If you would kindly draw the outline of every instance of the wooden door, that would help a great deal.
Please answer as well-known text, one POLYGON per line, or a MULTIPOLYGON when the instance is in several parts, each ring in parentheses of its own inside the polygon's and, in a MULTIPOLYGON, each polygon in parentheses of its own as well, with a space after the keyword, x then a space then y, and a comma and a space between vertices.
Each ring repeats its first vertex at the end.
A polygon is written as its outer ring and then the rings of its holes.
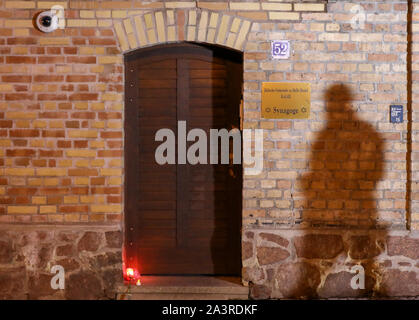
MULTIPOLYGON (((175 44, 143 49, 125 56, 126 78, 125 149, 125 236, 126 264, 137 269, 142 274, 212 274, 239 275, 241 266, 240 241, 242 190, 242 165, 220 164, 157 164, 155 160, 155 150, 163 142, 155 141, 155 133, 162 128, 172 129, 178 140, 178 121, 186 121, 187 132, 195 127, 207 131, 209 149, 209 129, 240 128, 240 105, 242 85, 242 57, 240 53, 216 47, 210 47, 194 44, 175 44)), ((187 147, 194 143, 187 141, 187 147)))

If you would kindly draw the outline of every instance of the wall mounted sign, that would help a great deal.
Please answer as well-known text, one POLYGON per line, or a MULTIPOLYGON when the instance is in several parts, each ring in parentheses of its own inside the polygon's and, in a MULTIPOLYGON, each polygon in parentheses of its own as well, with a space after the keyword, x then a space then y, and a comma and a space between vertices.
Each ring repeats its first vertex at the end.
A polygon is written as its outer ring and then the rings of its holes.
POLYGON ((403 106, 401 105, 390 105, 390 122, 393 123, 402 123, 403 121, 403 106))
POLYGON ((310 117, 310 83, 295 83, 263 82, 262 85, 261 103, 262 117, 270 119, 305 119, 310 117))
POLYGON ((271 42, 271 55, 273 59, 288 59, 290 55, 290 42, 287 40, 275 40, 271 42))

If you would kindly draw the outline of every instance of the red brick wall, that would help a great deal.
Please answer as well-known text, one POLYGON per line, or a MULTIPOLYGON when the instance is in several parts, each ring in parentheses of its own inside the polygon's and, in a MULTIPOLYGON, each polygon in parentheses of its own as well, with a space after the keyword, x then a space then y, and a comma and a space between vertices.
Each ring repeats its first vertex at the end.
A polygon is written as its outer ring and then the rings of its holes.
MULTIPOLYGON (((318 286, 302 292, 319 293, 329 280, 344 281, 335 274, 345 270, 343 260, 321 256, 301 264, 305 258, 298 255, 294 236, 302 236, 333 226, 344 247, 337 256, 348 257, 349 264, 375 264, 391 273, 400 274, 399 283, 413 282, 411 276, 418 273, 417 257, 406 253, 392 255, 387 238, 398 232, 404 232, 399 246, 418 247, 416 233, 405 231, 407 223, 413 231, 419 229, 416 182, 418 167, 416 136, 416 64, 417 6, 413 15, 413 40, 412 183, 407 182, 408 132, 407 122, 395 125, 388 122, 388 108, 391 103, 407 105, 407 1, 357 1, 364 9, 366 20, 364 29, 355 29, 351 23, 353 2, 347 1, 308 1, 197 1, 166 1, 146 3, 139 1, 0 1, 0 200, 0 237, 4 258, 0 257, 0 279, 6 279, 14 267, 25 275, 23 285, 3 291, 1 297, 10 298, 12 290, 35 297, 42 274, 46 278, 53 263, 67 258, 68 276, 81 281, 86 276, 101 287, 100 293, 82 293, 82 297, 96 298, 121 280, 104 273, 103 261, 109 261, 110 270, 121 270, 121 262, 113 259, 122 252, 107 243, 105 230, 120 231, 123 219, 123 52, 159 43, 183 40, 214 43, 244 51, 244 127, 265 129, 264 170, 259 176, 244 176, 243 204, 244 238, 244 268, 243 279, 251 284, 253 297, 280 297, 285 295, 275 284, 277 271, 288 267, 300 274, 311 269, 318 286), (310 120, 269 120, 260 117, 261 85, 263 81, 298 81, 311 83, 312 92, 310 120), (32 16, 56 3, 64 7, 67 26, 49 35, 33 29, 32 16), (346 229, 382 229, 370 242, 381 243, 374 257, 356 258, 350 254, 351 238, 346 229), (270 57, 270 40, 289 39, 294 52, 289 60, 273 61, 270 57), (335 83, 343 83, 351 93, 350 103, 344 103, 341 97, 324 96, 335 83), (267 240, 258 240, 262 232, 280 235, 288 240, 287 246, 267 240), (46 254, 45 262, 35 268, 31 267, 30 250, 46 254), (80 245, 87 229, 99 245, 87 249, 80 245), (277 259, 268 263, 262 257, 272 249, 257 249, 277 246, 289 253, 274 249, 277 259), (357 172, 363 175, 355 185, 336 186, 357 172), (407 185, 411 187, 411 210, 406 210, 407 185), (55 228, 75 234, 66 241, 55 228), (71 253, 62 255, 59 247, 69 245, 71 253), (30 239, 40 243, 35 249, 26 244, 30 239), (47 236, 36 232, 40 225, 48 231, 47 236), (333 268, 319 268, 319 264, 333 264, 333 268), (282 228, 294 233, 282 235, 282 228), (346 128, 333 126, 345 122, 346 128), (330 139, 329 133, 340 139, 330 139), (49 247, 45 242, 57 242, 49 247), (247 256, 250 245, 253 251, 247 256)), ((399 289, 390 295, 417 295, 417 286, 399 289)), ((68 293, 43 292, 40 296, 72 297, 71 289, 68 293)), ((373 293, 378 294, 385 282, 376 277, 373 293)))
MULTIPOLYGON (((2 29, 1 86, 1 112, 2 194, 0 222, 13 222, 53 223, 60 222, 120 222, 122 215, 122 152, 123 148, 122 115, 123 67, 112 28, 99 29, 91 28, 57 30, 53 35, 46 35, 32 28, 20 29, 7 27, 2 29)), ((13 11, 5 10, 1 13, 6 17, 13 16, 13 11)), ((13 24, 13 20, 2 19, 6 26, 13 24)), ((32 11, 24 11, 25 17, 31 17, 32 11)))

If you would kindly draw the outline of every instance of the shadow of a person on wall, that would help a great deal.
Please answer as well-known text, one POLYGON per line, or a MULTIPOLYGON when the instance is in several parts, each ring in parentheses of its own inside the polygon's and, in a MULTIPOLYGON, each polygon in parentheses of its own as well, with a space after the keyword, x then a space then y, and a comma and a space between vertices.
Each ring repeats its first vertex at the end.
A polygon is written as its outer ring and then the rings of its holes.
POLYGON ((355 98, 349 87, 343 84, 329 86, 324 95, 327 122, 324 129, 319 133, 311 147, 311 156, 309 162, 309 171, 300 177, 298 184, 304 196, 304 200, 301 204, 303 225, 308 228, 296 243, 296 252, 298 260, 314 264, 320 274, 314 276, 309 285, 304 271, 293 292, 289 292, 291 296, 322 297, 351 297, 370 296, 373 291, 377 269, 374 265, 375 259, 384 248, 381 239, 385 238, 385 232, 377 238, 375 234, 366 230, 383 228, 378 223, 376 192, 377 183, 382 179, 384 170, 383 153, 383 139, 371 124, 359 118, 353 108, 352 103, 355 98), (361 264, 365 270, 365 289, 352 289, 350 282, 355 275, 350 272, 351 266, 361 264), (343 232, 349 229, 365 230, 358 234, 343 232), (335 231, 330 233, 318 230, 332 227, 335 231), (319 288, 321 273, 327 278, 319 288))

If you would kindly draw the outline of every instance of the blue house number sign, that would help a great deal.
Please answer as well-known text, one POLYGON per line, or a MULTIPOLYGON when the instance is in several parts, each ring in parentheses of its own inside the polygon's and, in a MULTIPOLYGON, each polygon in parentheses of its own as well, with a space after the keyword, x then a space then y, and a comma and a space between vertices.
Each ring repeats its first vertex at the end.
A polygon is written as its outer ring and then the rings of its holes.
POLYGON ((402 123, 403 121, 403 106, 401 105, 390 105, 390 122, 393 123, 402 123))
POLYGON ((271 49, 271 54, 273 59, 288 59, 290 55, 290 42, 287 40, 276 40, 271 42, 272 50, 271 49))

